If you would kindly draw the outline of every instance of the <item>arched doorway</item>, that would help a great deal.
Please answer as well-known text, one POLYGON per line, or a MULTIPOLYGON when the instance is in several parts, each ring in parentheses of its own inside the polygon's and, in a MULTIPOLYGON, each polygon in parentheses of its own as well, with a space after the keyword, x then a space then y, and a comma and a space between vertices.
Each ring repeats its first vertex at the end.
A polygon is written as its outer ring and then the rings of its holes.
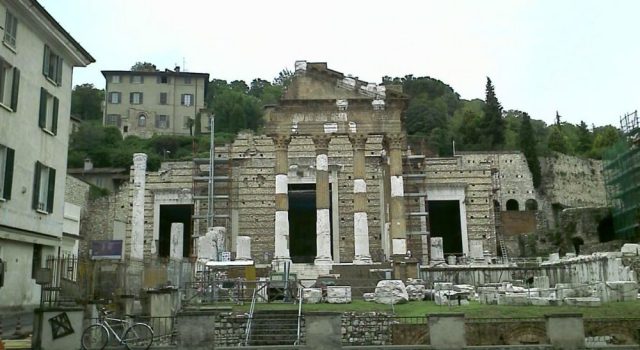
POLYGON ((519 209, 519 204, 517 200, 513 199, 509 199, 506 203, 506 210, 509 211, 518 211, 519 209))
POLYGON ((534 199, 527 199, 525 203, 525 210, 530 211, 537 211, 538 209, 538 204, 536 200, 534 199))

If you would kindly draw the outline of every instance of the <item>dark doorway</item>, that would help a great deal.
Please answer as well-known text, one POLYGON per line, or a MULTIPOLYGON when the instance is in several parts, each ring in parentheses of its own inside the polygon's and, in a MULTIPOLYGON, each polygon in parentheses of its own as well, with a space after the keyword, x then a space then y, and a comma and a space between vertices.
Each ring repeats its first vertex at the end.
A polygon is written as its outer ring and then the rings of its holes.
POLYGON ((518 211, 519 209, 519 204, 517 200, 513 199, 509 199, 506 203, 506 210, 509 211, 518 211))
POLYGON ((158 247, 158 256, 163 257, 169 257, 170 253, 171 231, 171 223, 184 223, 183 250, 183 257, 189 257, 191 249, 191 227, 192 205, 160 205, 160 212, 159 238, 158 247))
POLYGON ((615 239, 615 232, 613 220, 611 213, 609 215, 602 219, 598 224, 597 229, 599 237, 599 242, 607 242, 611 241, 615 239))
POLYGON ((460 208, 459 201, 455 200, 448 200, 444 201, 428 201, 428 207, 431 236, 443 238, 443 250, 445 254, 462 254, 463 250, 461 233, 460 216, 460 208))
POLYGON ((290 184, 288 187, 289 209, 289 240, 290 256, 293 263, 313 263, 316 255, 316 188, 315 184, 290 184))

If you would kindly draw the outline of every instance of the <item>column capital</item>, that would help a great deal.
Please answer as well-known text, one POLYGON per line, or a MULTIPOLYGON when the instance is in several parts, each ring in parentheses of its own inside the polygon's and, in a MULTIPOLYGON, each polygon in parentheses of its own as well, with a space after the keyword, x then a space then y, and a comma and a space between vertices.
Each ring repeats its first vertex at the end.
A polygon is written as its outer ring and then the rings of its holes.
POLYGON ((401 150, 406 137, 402 134, 386 134, 384 137, 384 141, 388 148, 391 149, 396 149, 401 150))
POLYGON ((291 141, 291 135, 279 134, 269 136, 273 139, 276 151, 281 150, 287 150, 289 145, 291 141))
POLYGON ((321 151, 328 151, 328 147, 331 139, 331 136, 323 134, 318 134, 311 137, 314 143, 316 150, 316 152, 321 151))
POLYGON ((351 143, 354 150, 364 150, 368 136, 369 135, 361 133, 357 133, 355 134, 349 134, 349 139, 351 143))

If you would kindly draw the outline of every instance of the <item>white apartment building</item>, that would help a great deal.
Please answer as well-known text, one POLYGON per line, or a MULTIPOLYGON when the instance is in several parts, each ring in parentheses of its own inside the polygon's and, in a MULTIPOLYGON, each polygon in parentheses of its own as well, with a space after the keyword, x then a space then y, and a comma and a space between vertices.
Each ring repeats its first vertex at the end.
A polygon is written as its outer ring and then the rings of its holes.
POLYGON ((194 132, 196 118, 200 118, 205 106, 206 87, 208 82, 209 75, 204 73, 182 72, 177 66, 174 71, 169 70, 161 71, 101 71, 106 80, 104 118, 103 122, 105 126, 114 126, 119 128, 124 137, 131 135, 148 138, 156 134, 183 135, 190 135, 194 132))
POLYGON ((46 256, 60 254, 64 249, 63 226, 66 168, 69 137, 72 82, 72 71, 74 67, 84 67, 96 60, 35 0, 0 0, 0 22, 2 26, 0 50, 0 261, 0 314, 5 307, 35 306, 40 302, 40 287, 34 279, 37 269, 43 266, 46 256))

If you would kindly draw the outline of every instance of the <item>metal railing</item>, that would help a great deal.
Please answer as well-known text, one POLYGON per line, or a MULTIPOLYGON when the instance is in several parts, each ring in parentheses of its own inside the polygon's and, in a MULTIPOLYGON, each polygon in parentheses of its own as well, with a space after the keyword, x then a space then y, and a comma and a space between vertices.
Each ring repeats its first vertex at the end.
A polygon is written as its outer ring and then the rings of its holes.
POLYGON ((300 345, 301 335, 302 312, 303 293, 303 289, 302 287, 298 287, 298 313, 297 338, 295 342, 294 341, 294 345, 300 345))
POLYGON ((254 314, 257 297, 261 289, 266 288, 264 287, 268 285, 267 283, 259 288, 254 289, 250 308, 249 312, 249 316, 247 322, 245 330, 245 333, 244 346, 248 346, 249 344, 250 337, 251 333, 252 322, 254 314))

